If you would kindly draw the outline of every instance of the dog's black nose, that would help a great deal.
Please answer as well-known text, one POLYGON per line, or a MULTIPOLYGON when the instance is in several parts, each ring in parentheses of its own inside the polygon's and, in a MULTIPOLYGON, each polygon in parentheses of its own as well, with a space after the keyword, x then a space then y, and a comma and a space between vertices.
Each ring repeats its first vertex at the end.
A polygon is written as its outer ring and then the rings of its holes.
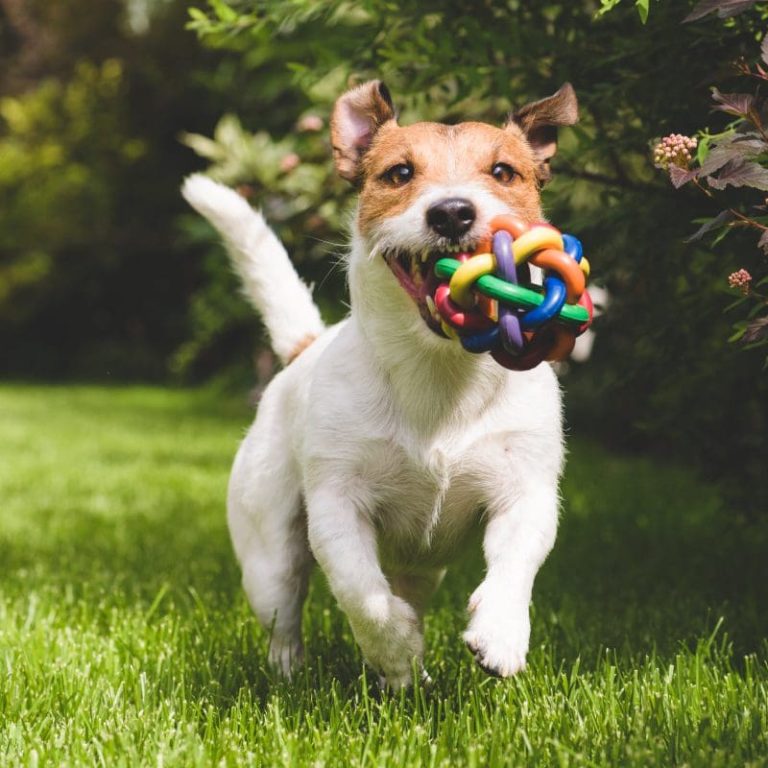
POLYGON ((438 234, 452 240, 456 240, 469 230, 476 218, 476 210, 473 204, 468 200, 460 198, 449 198, 441 201, 431 206, 427 211, 426 217, 428 226, 438 234))

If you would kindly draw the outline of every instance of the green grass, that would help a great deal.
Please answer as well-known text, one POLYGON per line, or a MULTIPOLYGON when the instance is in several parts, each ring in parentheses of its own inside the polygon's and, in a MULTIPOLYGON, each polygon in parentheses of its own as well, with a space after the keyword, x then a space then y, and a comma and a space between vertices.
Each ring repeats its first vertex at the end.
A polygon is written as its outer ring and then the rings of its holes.
POLYGON ((248 408, 207 393, 135 388, 0 387, 0 765, 193 766, 197 765, 704 766, 768 765, 768 617, 766 606, 768 524, 749 523, 686 472, 618 456, 574 439, 564 489, 562 533, 536 584, 530 668, 512 681, 490 679, 474 666, 460 639, 466 598, 483 571, 476 551, 449 575, 427 619, 427 665, 435 683, 431 689, 382 696, 365 675, 351 635, 318 574, 314 580, 305 619, 307 666, 293 683, 278 680, 265 669, 266 640, 244 602, 224 523, 224 494, 230 461, 249 418, 248 408))

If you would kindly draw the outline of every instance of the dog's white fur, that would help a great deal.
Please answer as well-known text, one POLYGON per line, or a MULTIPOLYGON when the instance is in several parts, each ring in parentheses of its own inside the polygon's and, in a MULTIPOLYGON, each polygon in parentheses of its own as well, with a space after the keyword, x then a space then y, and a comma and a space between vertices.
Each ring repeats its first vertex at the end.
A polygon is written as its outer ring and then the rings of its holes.
MULTIPOLYGON (((558 511, 558 481, 563 459, 559 387, 550 365, 543 364, 528 372, 510 373, 486 355, 471 355, 431 333, 377 251, 385 246, 422 244, 430 239, 423 213, 431 201, 447 194, 439 189, 424 194, 417 204, 366 239, 354 228, 349 263, 351 316, 323 332, 313 344, 273 379, 262 397, 255 420, 237 454, 229 485, 228 520, 248 599, 263 625, 272 628, 270 659, 287 672, 301 657, 301 610, 313 561, 318 561, 366 659, 394 688, 408 684, 423 655, 423 611, 472 523, 483 518, 486 576, 469 599, 470 621, 463 637, 483 668, 505 677, 524 668, 530 633, 529 608, 534 577, 555 541, 558 511)), ((183 196, 222 233, 252 302, 260 311, 277 353, 285 360, 299 340, 322 331, 319 314, 282 247, 263 220, 238 194, 198 174, 186 180, 183 196)), ((499 199, 465 183, 448 192, 472 200, 484 218, 505 210, 499 199)))

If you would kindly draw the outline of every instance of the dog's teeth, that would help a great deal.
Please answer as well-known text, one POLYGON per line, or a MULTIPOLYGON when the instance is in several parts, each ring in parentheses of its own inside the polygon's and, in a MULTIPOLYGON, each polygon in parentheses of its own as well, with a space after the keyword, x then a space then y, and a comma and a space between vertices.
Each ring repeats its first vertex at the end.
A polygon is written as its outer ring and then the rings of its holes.
POLYGON ((421 251, 420 259, 422 263, 426 262, 428 260, 430 253, 430 249, 426 248, 421 251))
POLYGON ((434 300, 431 296, 427 295, 425 299, 428 309, 431 315, 435 319, 439 319, 439 314, 436 307, 434 300))

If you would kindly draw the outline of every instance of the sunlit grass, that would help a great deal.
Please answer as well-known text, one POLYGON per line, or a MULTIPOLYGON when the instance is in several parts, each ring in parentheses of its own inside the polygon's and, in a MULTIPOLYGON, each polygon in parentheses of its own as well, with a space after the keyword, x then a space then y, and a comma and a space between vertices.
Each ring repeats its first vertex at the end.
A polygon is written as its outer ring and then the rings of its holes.
POLYGON ((745 523, 736 510, 723 509, 716 493, 681 470, 663 468, 647 460, 620 458, 585 442, 572 441, 560 538, 536 585, 533 638, 528 671, 510 682, 491 679, 475 668, 461 641, 466 597, 483 572, 476 552, 450 574, 427 620, 427 665, 435 683, 431 689, 382 697, 364 672, 349 630, 318 575, 304 619, 308 661, 299 678, 288 684, 265 669, 265 641, 243 599, 224 523, 224 496, 230 461, 250 417, 247 407, 208 393, 129 388, 4 387, 0 394, 0 765, 194 766, 199 765, 532 765, 703 766, 768 765, 768 618, 766 609, 768 526, 745 523))

